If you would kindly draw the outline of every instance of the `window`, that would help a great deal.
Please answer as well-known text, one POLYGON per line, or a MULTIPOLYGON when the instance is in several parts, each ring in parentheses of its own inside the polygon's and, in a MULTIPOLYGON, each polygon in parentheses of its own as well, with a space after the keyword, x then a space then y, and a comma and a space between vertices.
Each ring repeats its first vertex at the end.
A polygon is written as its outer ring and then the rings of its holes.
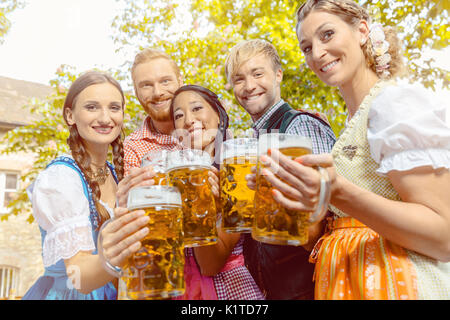
POLYGON ((19 269, 14 267, 8 266, 0 266, 0 299, 6 299, 10 297, 14 297, 18 292, 19 278, 19 269))
POLYGON ((13 199, 18 190, 19 178, 19 174, 12 172, 4 172, 0 171, 0 213, 7 213, 8 211, 6 207, 13 199))

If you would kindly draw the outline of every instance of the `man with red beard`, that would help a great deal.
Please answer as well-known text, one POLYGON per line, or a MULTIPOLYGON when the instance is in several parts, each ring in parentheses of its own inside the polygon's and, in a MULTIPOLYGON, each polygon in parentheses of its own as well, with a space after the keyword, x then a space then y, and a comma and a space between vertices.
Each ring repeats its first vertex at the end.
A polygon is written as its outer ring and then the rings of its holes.
POLYGON ((147 48, 136 55, 131 71, 136 96, 148 115, 143 122, 141 126, 127 137, 124 142, 124 169, 125 175, 129 174, 132 167, 140 167, 143 156, 150 151, 167 150, 174 150, 181 149, 179 141, 170 135, 174 129, 170 113, 170 104, 174 93, 179 87, 183 85, 183 80, 179 69, 175 62, 164 52, 154 49, 147 48))

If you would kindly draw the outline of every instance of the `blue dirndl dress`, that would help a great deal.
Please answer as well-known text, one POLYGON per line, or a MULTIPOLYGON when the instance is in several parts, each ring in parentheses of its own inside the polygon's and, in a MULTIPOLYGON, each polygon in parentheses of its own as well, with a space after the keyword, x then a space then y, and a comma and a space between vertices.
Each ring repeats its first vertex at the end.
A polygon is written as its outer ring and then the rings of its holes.
MULTIPOLYGON (((25 300, 117 300, 117 290, 113 284, 109 282, 104 286, 94 290, 88 294, 84 294, 73 288, 71 280, 68 278, 64 261, 62 259, 52 265, 46 268, 44 273, 25 294, 22 299, 25 300)), ((98 235, 99 216, 96 210, 91 190, 83 173, 76 163, 72 158, 62 156, 53 160, 47 167, 57 164, 60 165, 65 165, 77 171, 80 176, 83 186, 84 192, 89 202, 90 212, 90 220, 92 227, 93 239, 96 247, 98 235)), ((108 161, 107 164, 116 182, 118 184, 118 179, 113 166, 108 161)), ((47 232, 40 227, 42 244, 43 243, 47 232)), ((97 255, 97 249, 92 253, 97 255)))

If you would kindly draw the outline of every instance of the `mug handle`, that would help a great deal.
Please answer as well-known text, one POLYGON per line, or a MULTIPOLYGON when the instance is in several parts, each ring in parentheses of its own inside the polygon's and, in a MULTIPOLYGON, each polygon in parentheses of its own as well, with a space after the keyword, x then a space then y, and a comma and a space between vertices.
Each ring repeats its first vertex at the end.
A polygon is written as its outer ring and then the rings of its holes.
POLYGON ((100 260, 104 269, 111 275, 117 278, 121 277, 123 273, 123 270, 119 267, 115 266, 108 261, 105 257, 103 253, 103 248, 102 244, 103 242, 102 231, 106 226, 106 225, 112 221, 112 219, 108 219, 110 220, 105 221, 101 227, 99 231, 99 234, 97 244, 97 249, 100 260))
POLYGON ((328 209, 328 205, 330 200, 331 194, 331 189, 328 172, 327 170, 319 166, 318 169, 319 173, 321 174, 320 185, 319 203, 314 213, 310 216, 309 221, 311 223, 315 223, 323 219, 328 209))

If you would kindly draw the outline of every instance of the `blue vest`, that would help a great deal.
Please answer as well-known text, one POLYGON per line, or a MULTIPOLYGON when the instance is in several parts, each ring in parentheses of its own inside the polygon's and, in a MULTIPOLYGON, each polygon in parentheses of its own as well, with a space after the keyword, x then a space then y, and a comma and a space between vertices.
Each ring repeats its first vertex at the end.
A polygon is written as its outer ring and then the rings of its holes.
MULTIPOLYGON (((115 300, 117 297, 117 291, 113 284, 110 282, 86 295, 81 293, 75 289, 70 287, 71 282, 68 278, 64 261, 62 259, 52 265, 45 268, 45 272, 29 290, 22 299, 46 299, 55 300, 53 299, 72 300, 84 299, 91 300, 115 300)), ((55 165, 64 165, 73 169, 79 174, 82 182, 84 193, 89 202, 90 214, 90 221, 92 226, 93 242, 97 248, 97 242, 100 218, 96 209, 91 190, 83 173, 76 163, 72 158, 62 156, 53 160, 46 168, 55 165)), ((113 166, 108 161, 107 164, 116 182, 118 184, 118 179, 113 166)), ((39 226, 41 234, 42 245, 46 236, 46 231, 39 226)), ((97 254, 97 249, 92 254, 97 254)))

